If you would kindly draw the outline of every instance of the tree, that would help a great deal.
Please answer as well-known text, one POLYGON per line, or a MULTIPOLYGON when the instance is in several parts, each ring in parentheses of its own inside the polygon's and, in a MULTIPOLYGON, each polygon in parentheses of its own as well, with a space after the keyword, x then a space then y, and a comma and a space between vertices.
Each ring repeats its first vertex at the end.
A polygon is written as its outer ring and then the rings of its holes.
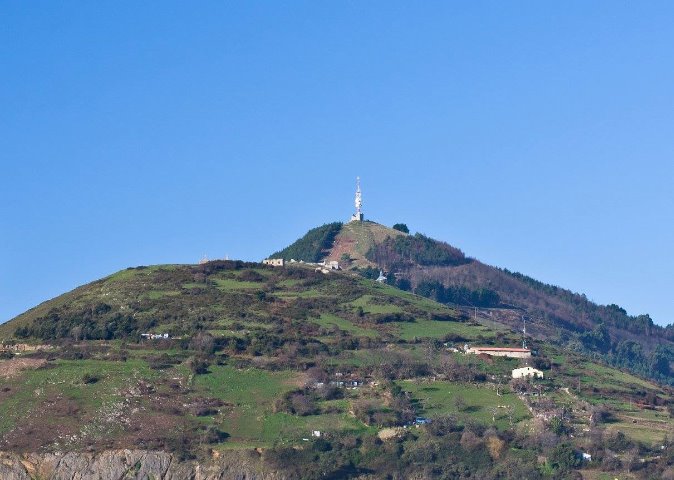
POLYGON ((568 433, 568 429, 562 418, 558 416, 555 416, 550 419, 549 424, 550 431, 557 435, 563 435, 568 433))
POLYGON ((487 448, 490 455, 494 460, 499 459, 505 447, 505 442, 496 435, 492 435, 487 438, 486 443, 487 448))
POLYGON ((409 234, 409 229, 406 224, 402 223, 396 223, 392 228, 396 230, 400 231, 404 233, 409 234))
POLYGON ((210 334, 206 332, 201 331, 191 338, 189 345, 190 349, 200 352, 204 354, 209 355, 213 353, 215 349, 215 341, 214 337, 210 334))
POLYGON ((396 284, 397 288, 398 288, 405 291, 411 291, 412 288, 410 280, 404 278, 400 278, 396 280, 396 284))
POLYGON ((610 410, 604 405, 599 405, 592 408, 591 411, 590 421, 593 426, 608 422, 612 419, 612 414, 610 410))
POLYGON ((188 367, 193 374, 198 375, 203 374, 207 374, 208 372, 209 363, 203 358, 199 357, 190 357, 187 362, 188 367))
POLYGON ((290 402, 293 413, 302 416, 312 415, 318 413, 318 408, 314 400, 309 396, 299 392, 292 395, 290 399, 290 402))
POLYGON ((580 466, 581 460, 579 456, 573 448, 571 444, 567 442, 564 442, 555 447, 550 454, 549 459, 551 466, 556 469, 566 471, 576 467, 580 466))
POLYGON ((514 420, 515 410, 514 406, 510 405, 508 405, 506 409, 506 414, 508 418, 509 421, 509 425, 512 426, 514 425, 514 420))

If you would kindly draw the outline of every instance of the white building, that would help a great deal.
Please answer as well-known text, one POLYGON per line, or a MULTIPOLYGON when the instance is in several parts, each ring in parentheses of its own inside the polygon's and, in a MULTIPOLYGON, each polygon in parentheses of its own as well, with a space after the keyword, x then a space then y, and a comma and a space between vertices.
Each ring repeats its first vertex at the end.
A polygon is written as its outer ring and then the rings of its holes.
POLYGON ((262 263, 266 265, 275 266, 284 266, 284 259, 282 258, 276 258, 272 259, 264 259, 262 263))
POLYGON ((542 378, 544 376, 542 371, 529 366, 519 368, 512 370, 512 378, 526 378, 524 377, 542 378))
POLYGON ((475 355, 484 354, 492 356, 496 356, 514 358, 527 358, 531 357, 531 353, 530 349, 518 348, 490 347, 471 347, 466 350, 466 353, 475 355))

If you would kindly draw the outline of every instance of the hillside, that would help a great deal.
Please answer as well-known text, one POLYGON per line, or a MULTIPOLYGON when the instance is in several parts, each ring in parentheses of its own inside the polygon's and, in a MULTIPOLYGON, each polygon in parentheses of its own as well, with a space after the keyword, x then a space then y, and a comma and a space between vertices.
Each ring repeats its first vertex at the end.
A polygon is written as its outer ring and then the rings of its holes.
MULTIPOLYGON (((459 249, 420 234, 408 235, 372 221, 332 224, 331 234, 321 246, 320 253, 313 249, 314 259, 338 260, 343 268, 360 271, 365 277, 376 278, 380 268, 387 273, 389 283, 462 310, 469 314, 478 314, 485 319, 499 323, 515 331, 522 329, 522 319, 526 316, 528 333, 539 339, 553 339, 578 352, 664 383, 674 384, 674 325, 664 328, 654 324, 648 315, 630 316, 617 305, 602 306, 589 301, 584 295, 538 281, 522 274, 490 266, 475 259, 467 258, 459 249)), ((292 246, 296 254, 305 253, 306 235, 292 246)))
POLYGON ((542 381, 513 381, 509 372, 527 361, 517 359, 467 355, 456 348, 465 345, 519 346, 521 336, 491 320, 474 321, 457 310, 388 285, 381 285, 354 272, 318 273, 312 266, 293 264, 278 269, 255 263, 220 261, 199 265, 170 265, 130 268, 43 303, 0 327, 0 338, 36 349, 0 359, 0 450, 18 453, 101 452, 128 449, 172 452, 176 461, 200 462, 204 467, 233 449, 245 453, 240 471, 282 472, 285 478, 410 478, 425 471, 426 478, 552 478, 580 468, 592 475, 601 466, 609 471, 638 470, 634 475, 660 475, 674 456, 673 448, 659 449, 672 427, 666 407, 672 400, 671 391, 620 370, 614 369, 567 350, 561 342, 529 340, 539 355, 528 361, 546 374, 542 381), (584 466, 574 459, 577 452, 590 452, 599 463, 584 466))

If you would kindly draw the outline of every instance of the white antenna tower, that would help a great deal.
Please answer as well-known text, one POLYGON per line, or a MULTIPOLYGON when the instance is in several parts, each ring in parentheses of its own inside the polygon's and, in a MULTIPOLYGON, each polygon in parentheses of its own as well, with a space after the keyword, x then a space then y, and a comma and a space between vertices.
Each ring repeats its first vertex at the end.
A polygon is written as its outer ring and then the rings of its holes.
POLYGON ((360 177, 357 177, 357 187, 355 195, 355 202, 356 213, 351 216, 351 221, 362 221, 364 217, 362 210, 362 206, 363 204, 362 199, 362 195, 360 185, 360 177))
POLYGON ((523 324, 523 333, 522 348, 526 349, 526 318, 523 314, 522 316, 523 324))

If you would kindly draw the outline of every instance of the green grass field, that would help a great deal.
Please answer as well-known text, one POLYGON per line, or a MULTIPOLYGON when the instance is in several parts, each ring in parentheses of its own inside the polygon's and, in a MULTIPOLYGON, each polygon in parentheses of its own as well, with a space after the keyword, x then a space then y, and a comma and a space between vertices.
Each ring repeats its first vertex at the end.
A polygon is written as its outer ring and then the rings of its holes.
POLYGON ((74 400, 83 410, 92 411, 98 409, 104 404, 121 398, 123 389, 139 378, 150 379, 156 376, 156 372, 150 370, 143 360, 131 359, 125 362, 113 362, 97 360, 57 360, 54 368, 23 371, 20 377, 0 380, 0 385, 10 388, 12 393, 0 403, 0 434, 13 426, 19 416, 35 410, 43 402, 50 398, 63 398, 74 400), (97 382, 89 384, 82 383, 85 374, 93 375, 99 378, 97 382))
POLYGON ((223 291, 239 290, 256 289, 262 289, 264 285, 260 282, 241 281, 236 279, 227 278, 225 279, 217 278, 213 280, 218 288, 223 291))
POLYGON ((489 425, 493 424, 491 408, 497 408, 496 426, 503 429, 510 425, 506 414, 507 408, 502 407, 512 407, 514 423, 527 419, 530 415, 524 404, 513 393, 506 393, 499 396, 493 389, 465 384, 444 381, 426 382, 403 381, 398 383, 403 389, 411 394, 412 398, 418 402, 419 414, 430 417, 447 414, 454 414, 464 420, 471 418, 489 425), (465 408, 459 412, 455 403, 457 397, 461 397, 465 403, 465 408))
POLYGON ((310 319, 314 322, 324 327, 328 328, 335 326, 342 330, 350 333, 356 336, 362 336, 374 338, 380 336, 380 333, 373 329, 363 328, 352 323, 335 315, 329 314, 324 314, 317 318, 310 319))
POLYGON ((628 388, 632 388, 634 385, 648 389, 653 389, 657 388, 654 384, 633 375, 614 368, 610 368, 596 363, 586 362, 583 366, 584 371, 590 373, 594 373, 593 377, 591 381, 597 386, 603 386, 596 383, 598 379, 602 384, 615 387, 616 382, 624 384, 628 388))
POLYGON ((299 416, 273 411, 274 401, 298 386, 300 378, 296 372, 270 372, 254 369, 239 370, 228 366, 212 366, 210 374, 195 376, 194 387, 199 394, 221 399, 232 407, 224 407, 225 412, 217 421, 221 428, 232 436, 223 448, 234 448, 248 446, 269 446, 274 444, 295 443, 310 435, 311 430, 332 431, 361 431, 367 429, 362 423, 345 413, 299 416))
POLYGON ((160 299, 167 296, 175 296, 180 295, 179 291, 157 290, 150 290, 144 295, 148 298, 154 300, 160 299))
POLYGON ((395 329, 398 336, 405 340, 411 340, 415 338, 441 338, 449 334, 459 335, 468 339, 475 339, 480 335, 485 338, 494 337, 494 332, 479 326, 459 322, 443 321, 435 321, 423 319, 419 319, 415 322, 403 323, 399 323, 395 325, 395 329))
POLYGON ((374 296, 367 294, 369 295, 364 295, 348 304, 355 308, 361 307, 365 313, 376 314, 402 313, 403 309, 397 305, 385 304, 381 304, 373 302, 374 296))
POLYGON ((286 299, 303 298, 330 298, 327 294, 317 289, 305 289, 307 290, 295 291, 289 291, 275 292, 274 295, 280 298, 286 299))

